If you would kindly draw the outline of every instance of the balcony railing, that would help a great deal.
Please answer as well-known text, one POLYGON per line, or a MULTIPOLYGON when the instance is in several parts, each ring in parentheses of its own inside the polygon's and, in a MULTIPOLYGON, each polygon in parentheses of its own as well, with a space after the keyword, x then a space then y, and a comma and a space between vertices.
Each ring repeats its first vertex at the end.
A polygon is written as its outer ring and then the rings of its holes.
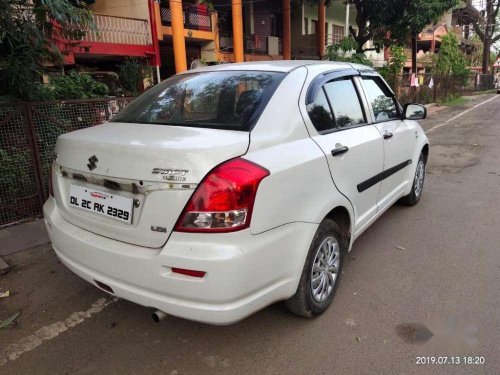
MULTIPOLYGON (((270 48, 268 39, 273 37, 259 35, 255 34, 250 35, 245 33, 244 38, 244 52, 250 54, 262 54, 266 55, 271 54, 282 54, 282 41, 280 37, 277 41, 278 45, 274 49, 274 51, 270 51, 269 46, 270 48)), ((231 35, 221 34, 219 37, 219 47, 222 52, 233 52, 233 39, 231 35)))
MULTIPOLYGON (((183 21, 185 29, 205 31, 212 31, 212 25, 211 16, 206 6, 201 5, 197 5, 183 4, 183 21)), ((172 18, 171 9, 167 6, 161 6, 161 19, 162 25, 167 26, 171 26, 172 22, 172 18)))
POLYGON ((117 44, 148 45, 152 44, 148 29, 148 20, 140 19, 94 14, 94 21, 96 26, 96 30, 91 30, 87 31, 86 35, 83 39, 84 41, 110 43, 117 44))
POLYGON ((231 35, 221 34, 220 33, 219 40, 219 47, 222 52, 226 52, 228 53, 233 52, 233 38, 231 35))
POLYGON ((255 34, 251 35, 244 35, 244 49, 246 53, 259 54, 268 54, 267 41, 267 37, 255 34))

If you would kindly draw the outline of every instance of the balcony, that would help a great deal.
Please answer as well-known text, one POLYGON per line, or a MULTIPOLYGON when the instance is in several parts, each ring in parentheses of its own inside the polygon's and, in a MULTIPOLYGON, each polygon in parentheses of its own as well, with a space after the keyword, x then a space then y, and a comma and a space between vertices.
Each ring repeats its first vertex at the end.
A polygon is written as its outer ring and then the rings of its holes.
MULTIPOLYGON (((206 5, 201 5, 183 4, 183 18, 184 28, 190 30, 206 31, 211 32, 212 30, 212 21, 210 13, 208 10, 206 5)), ((161 22, 163 26, 171 27, 172 22, 172 18, 171 9, 166 5, 162 4, 160 12, 161 12, 161 22)))
POLYGON ((95 30, 88 30, 83 40, 87 42, 100 43, 135 45, 147 46, 152 44, 149 32, 148 21, 143 19, 139 19, 104 15, 98 14, 93 14, 94 20, 96 26, 95 30))

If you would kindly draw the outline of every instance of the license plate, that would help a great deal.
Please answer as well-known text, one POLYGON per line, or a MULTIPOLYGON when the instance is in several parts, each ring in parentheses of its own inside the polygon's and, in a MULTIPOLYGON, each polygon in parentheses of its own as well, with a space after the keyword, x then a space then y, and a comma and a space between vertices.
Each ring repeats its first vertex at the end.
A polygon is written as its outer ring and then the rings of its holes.
POLYGON ((69 202, 70 206, 114 219, 125 223, 132 224, 132 217, 133 199, 110 193, 104 192, 89 188, 77 185, 70 185, 69 202))

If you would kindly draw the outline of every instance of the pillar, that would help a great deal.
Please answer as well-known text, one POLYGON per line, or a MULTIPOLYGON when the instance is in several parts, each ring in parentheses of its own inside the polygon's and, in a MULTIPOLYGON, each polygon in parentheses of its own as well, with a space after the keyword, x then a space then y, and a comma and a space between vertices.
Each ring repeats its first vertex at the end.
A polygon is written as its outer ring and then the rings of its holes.
POLYGON ((318 8, 318 34, 317 32, 318 40, 318 52, 320 59, 322 58, 325 52, 325 46, 326 32, 325 27, 326 17, 326 13, 325 0, 321 0, 319 3, 318 8))
POLYGON ((234 61, 237 63, 244 62, 244 55, 243 32, 243 27, 242 4, 242 0, 232 0, 232 13, 233 35, 233 41, 234 61))
POLYGON ((291 60, 291 23, 290 4, 290 0, 283 0, 283 38, 282 42, 283 54, 283 60, 291 60))
POLYGON ((171 24, 172 26, 172 35, 173 43, 176 74, 187 70, 187 63, 185 41, 184 32, 183 17, 182 0, 169 0, 170 7, 172 20, 171 24))
POLYGON ((158 32, 157 21, 160 15, 160 11, 159 4, 153 0, 148 0, 148 6, 150 18, 150 25, 151 37, 154 49, 154 58, 150 60, 152 60, 154 66, 156 67, 157 83, 161 82, 160 68, 161 62, 161 58, 160 53, 158 32))
POLYGON ((349 35, 349 31, 350 13, 350 5, 348 2, 346 5, 346 11, 345 28, 345 37, 348 37, 349 35))

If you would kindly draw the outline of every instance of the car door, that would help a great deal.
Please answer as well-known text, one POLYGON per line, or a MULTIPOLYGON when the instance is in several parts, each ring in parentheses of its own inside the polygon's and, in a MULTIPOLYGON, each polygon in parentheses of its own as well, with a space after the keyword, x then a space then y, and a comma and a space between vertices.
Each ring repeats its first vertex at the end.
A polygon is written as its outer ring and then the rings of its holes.
POLYGON ((321 83, 313 82, 310 87, 306 104, 309 117, 317 131, 317 135, 312 135, 313 139, 325 153, 332 178, 338 190, 349 199, 354 209, 355 219, 354 227, 355 233, 362 229, 377 212, 377 202, 380 186, 380 181, 370 182, 371 177, 383 172, 383 140, 377 128, 369 123, 360 93, 352 75, 338 77, 338 73, 325 78, 321 77, 321 83))
POLYGON ((410 121, 405 121, 402 119, 401 108, 392 91, 381 77, 377 76, 364 76, 359 79, 362 84, 375 126, 383 137, 384 153, 384 171, 381 177, 382 181, 378 201, 378 206, 379 210, 383 210, 401 196, 402 192, 405 191, 410 182, 409 165, 412 164, 412 159, 418 134, 415 125, 410 121))

